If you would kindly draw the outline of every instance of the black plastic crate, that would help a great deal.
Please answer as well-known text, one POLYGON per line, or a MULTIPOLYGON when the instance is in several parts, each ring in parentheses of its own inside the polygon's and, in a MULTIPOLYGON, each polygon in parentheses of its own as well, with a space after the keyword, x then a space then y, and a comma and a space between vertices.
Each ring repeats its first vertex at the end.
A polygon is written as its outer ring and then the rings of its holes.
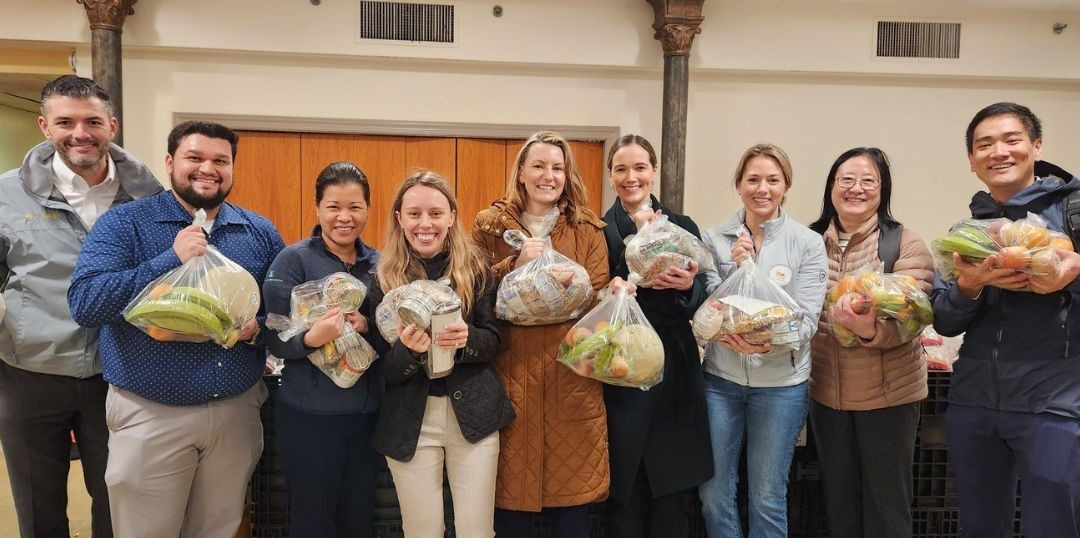
POLYGON ((949 464, 947 451, 943 448, 917 448, 915 452, 915 460, 913 464, 913 506, 917 508, 947 508, 954 509, 958 507, 957 495, 953 473, 949 464))
POLYGON ((943 508, 939 509, 914 509, 912 514, 913 518, 913 529, 912 536, 916 538, 938 538, 956 536, 959 530, 958 511, 953 508, 943 508))
POLYGON ((264 376, 263 381, 268 390, 268 397, 260 411, 263 428, 263 438, 264 444, 262 456, 257 464, 249 485, 249 494, 253 509, 252 518, 253 536, 260 538, 275 538, 287 536, 289 506, 280 457, 277 451, 274 414, 276 394, 281 382, 280 376, 264 376))
POLYGON ((252 527, 252 538, 288 538, 288 527, 284 525, 275 526, 267 525, 266 526, 252 527))
POLYGON ((376 522, 373 529, 373 534, 374 538, 404 538, 405 535, 400 521, 396 521, 392 522, 376 522))
POLYGON ((951 376, 951 372, 943 371, 929 371, 927 380, 928 392, 928 396, 920 404, 920 411, 923 416, 943 416, 948 406, 948 393, 951 376))

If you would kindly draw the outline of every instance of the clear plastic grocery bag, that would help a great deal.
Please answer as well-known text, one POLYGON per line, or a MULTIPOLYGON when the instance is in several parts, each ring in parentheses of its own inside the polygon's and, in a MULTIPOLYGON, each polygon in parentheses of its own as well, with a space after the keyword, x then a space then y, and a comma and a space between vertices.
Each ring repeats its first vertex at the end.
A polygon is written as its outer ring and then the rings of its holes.
MULTIPOLYGON (((337 272, 320 279, 299 284, 292 289, 290 301, 291 306, 289 318, 275 314, 268 315, 267 326, 279 331, 279 339, 286 341, 303 331, 309 329, 332 309, 337 308, 344 314, 358 312, 366 296, 367 288, 360 280, 345 272, 337 272)), ((346 322, 343 327, 341 336, 325 344, 308 356, 309 361, 341 388, 350 388, 365 373, 377 357, 371 345, 346 322)))
POLYGON ((859 314, 864 314, 874 307, 877 319, 893 319, 897 321, 900 332, 905 341, 920 333, 925 326, 933 323, 933 310, 929 299, 919 286, 918 281, 910 276, 892 273, 886 274, 867 266, 841 278, 837 285, 828 291, 825 302, 828 306, 830 327, 834 336, 842 347, 855 347, 859 341, 857 335, 848 328, 836 322, 831 315, 831 307, 836 305, 840 298, 849 293, 856 293, 859 297, 852 302, 852 309, 859 314))
POLYGON ((557 359, 578 374, 612 385, 639 388, 645 391, 663 381, 664 357, 664 348, 659 336, 648 321, 634 298, 621 287, 597 305, 572 327, 560 344, 557 359))
POLYGON ((1052 280, 1059 274, 1061 262, 1057 249, 1073 250, 1072 242, 1065 234, 1049 230, 1044 219, 1030 212, 1026 218, 1014 221, 1003 218, 981 220, 975 219, 962 220, 955 224, 946 235, 933 241, 931 247, 937 273, 946 281, 955 281, 957 275, 952 254, 958 253, 965 259, 977 264, 991 255, 997 254, 1000 267, 1014 269, 1028 273, 1033 280, 1039 279, 1052 280))
MULTIPOLYGON (((206 254, 195 257, 151 282, 124 308, 124 319, 158 341, 204 342, 213 341, 226 348, 235 345, 243 326, 255 317, 260 307, 260 292, 258 284, 252 275, 212 246, 208 246, 206 254)), ((205 213, 200 209, 195 218, 196 225, 205 223, 205 213)))
POLYGON ((652 287, 658 277, 674 266, 684 270, 689 268, 691 259, 699 264, 699 272, 714 267, 713 253, 699 239, 689 232, 671 222, 666 215, 660 215, 646 224, 626 244, 625 257, 629 270, 641 276, 638 286, 652 287))
MULTIPOLYGON (((447 281, 418 280, 387 292, 375 311, 376 324, 385 340, 393 345, 399 338, 398 327, 412 324, 431 335, 441 333, 446 326, 461 320, 461 301, 447 281)), ((432 379, 448 376, 452 371, 457 350, 443 348, 432 343, 424 360, 425 372, 432 379)))
POLYGON ((927 326, 920 337, 928 370, 952 371, 953 364, 958 358, 959 349, 963 342, 963 334, 952 337, 944 337, 938 334, 931 326, 927 326))
POLYGON ((693 332, 699 341, 717 342, 726 334, 737 334, 753 346, 771 343, 773 352, 782 349, 796 350, 801 346, 799 328, 803 314, 795 300, 781 287, 770 278, 767 271, 759 267, 751 260, 747 260, 724 280, 696 312, 693 321, 693 332))
MULTIPOLYGON (((550 237, 544 237, 545 246, 542 255, 510 272, 501 281, 498 289, 495 309, 496 317, 520 325, 541 325, 563 322, 580 316, 589 305, 592 295, 591 281, 585 268, 552 248, 550 237)), ((508 244, 520 249, 525 235, 518 230, 507 230, 504 237, 508 244)))

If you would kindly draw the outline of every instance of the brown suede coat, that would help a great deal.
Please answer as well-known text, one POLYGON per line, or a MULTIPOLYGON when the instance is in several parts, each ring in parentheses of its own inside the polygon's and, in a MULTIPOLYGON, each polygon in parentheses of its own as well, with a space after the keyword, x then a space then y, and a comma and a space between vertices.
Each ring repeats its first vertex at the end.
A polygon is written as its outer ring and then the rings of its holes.
MULTIPOLYGON (((884 408, 918 401, 927 397, 927 376, 920 338, 903 340, 895 320, 878 320, 876 338, 852 348, 842 348, 832 334, 826 304, 811 346, 812 366, 810 381, 810 395, 817 402, 833 409, 858 411, 884 408)), ((845 251, 840 250, 835 222, 823 235, 829 266, 829 289, 835 287, 840 278, 872 262, 877 267, 879 233, 876 215, 852 235, 845 251)), ((924 243, 913 231, 905 227, 902 233, 900 255, 894 266, 894 273, 910 275, 918 280, 923 291, 929 293, 933 283, 933 264, 931 255, 924 243)))
MULTIPOLYGON (((559 343, 576 320, 539 326, 520 326, 502 322, 503 348, 496 362, 497 373, 510 398, 517 416, 516 420, 502 431, 495 504, 499 508, 522 511, 538 511, 542 508, 579 505, 607 498, 610 480, 606 416, 601 383, 578 375, 556 360, 559 343)), ((599 290, 608 283, 609 273, 603 221, 590 213, 587 222, 574 226, 569 225, 565 216, 561 216, 550 235, 555 250, 584 266, 590 275, 593 288, 599 290)), ((530 235, 515 208, 500 200, 476 216, 473 239, 492 260, 494 276, 500 280, 513 269, 517 254, 502 238, 505 229, 519 229, 530 235)))

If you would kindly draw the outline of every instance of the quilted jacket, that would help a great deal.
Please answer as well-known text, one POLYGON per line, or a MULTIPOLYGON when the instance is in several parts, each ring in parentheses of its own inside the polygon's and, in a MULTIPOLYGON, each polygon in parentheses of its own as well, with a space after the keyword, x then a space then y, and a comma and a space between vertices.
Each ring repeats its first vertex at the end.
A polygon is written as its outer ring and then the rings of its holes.
MULTIPOLYGON (((501 429, 514 420, 514 412, 490 365, 499 348, 500 333, 494 314, 495 289, 490 281, 463 319, 469 326, 468 342, 457 354, 453 371, 444 378, 448 396, 462 432, 467 441, 474 443, 501 429)), ((373 446, 379 453, 399 461, 410 461, 415 452, 424 416, 426 401, 432 382, 424 372, 423 364, 417 361, 405 345, 399 341, 390 347, 377 329, 371 332, 375 350, 379 352, 385 386, 385 395, 373 439, 373 446)), ((447 261, 445 253, 425 263, 428 278, 435 280, 443 277, 447 261)), ((384 292, 375 278, 369 290, 369 319, 374 319, 373 310, 382 300, 384 292)))
MULTIPOLYGON (((895 320, 878 320, 876 337, 856 347, 842 349, 832 334, 827 313, 823 311, 817 333, 811 343, 812 365, 810 380, 810 395, 815 401, 834 409, 860 411, 877 409, 915 402, 927 396, 927 374, 920 341, 917 337, 902 339, 895 320)), ((835 287, 840 278, 872 263, 876 266, 879 236, 876 215, 852 235, 846 250, 840 251, 836 224, 831 224, 824 234, 825 246, 829 264, 829 288, 835 287)), ((918 280, 923 291, 929 292, 933 283, 933 261, 925 244, 911 229, 905 227, 902 234, 900 255, 894 266, 894 273, 910 275, 918 280)))
MULTIPOLYGON (((607 498, 610 482, 606 414, 601 383, 578 375, 555 360, 559 343, 573 324, 573 320, 564 323, 538 326, 520 326, 503 323, 503 348, 496 362, 496 369, 517 414, 517 420, 502 432, 495 506, 505 509, 536 512, 542 508, 580 505, 607 498)), ((550 235, 554 249, 585 267, 596 290, 605 287, 609 279, 607 250, 603 233, 604 222, 590 213, 587 221, 572 227, 562 215, 550 235)), ((491 257, 495 278, 500 279, 512 270, 517 253, 501 239, 505 228, 519 229, 528 234, 516 208, 501 199, 477 215, 473 233, 475 242, 491 257)))

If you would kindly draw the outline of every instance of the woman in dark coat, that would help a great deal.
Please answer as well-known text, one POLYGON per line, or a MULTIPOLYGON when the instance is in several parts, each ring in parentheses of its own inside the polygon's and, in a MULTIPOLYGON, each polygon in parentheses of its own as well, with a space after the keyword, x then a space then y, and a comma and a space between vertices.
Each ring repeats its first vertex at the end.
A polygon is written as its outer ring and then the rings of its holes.
MULTIPOLYGON (((652 288, 637 288, 636 298, 644 313, 659 334, 664 345, 665 361, 663 382, 648 390, 604 385, 604 393, 608 416, 611 468, 611 492, 608 504, 609 535, 613 538, 688 536, 687 510, 695 500, 697 487, 713 476, 713 465, 700 355, 689 322, 706 297, 704 276, 694 263, 689 270, 669 269, 652 288)), ((637 227, 660 213, 666 215, 671 222, 700 237, 699 228, 690 218, 669 211, 650 195, 650 188, 657 171, 657 155, 647 140, 637 135, 624 135, 612 145, 607 162, 613 188, 619 198, 604 215, 612 286, 625 285, 629 272, 624 255, 624 240, 637 232, 637 227)))
POLYGON ((494 534, 495 487, 500 443, 498 431, 514 420, 514 410, 492 367, 502 340, 494 311, 495 289, 486 257, 469 238, 457 220, 458 204, 450 187, 440 175, 428 170, 418 170, 407 176, 395 195, 385 243, 369 297, 371 306, 380 304, 386 292, 418 280, 447 280, 461 302, 461 321, 450 323, 434 335, 412 323, 398 326, 399 340, 390 345, 378 330, 372 332, 374 347, 380 352, 385 389, 384 404, 373 435, 374 448, 386 457, 401 507, 403 531, 410 538, 440 538, 445 535, 443 484, 444 470, 452 494, 456 536, 472 538, 492 538, 494 534), (431 346, 454 351, 454 367, 446 376, 430 378, 425 367, 431 346))

